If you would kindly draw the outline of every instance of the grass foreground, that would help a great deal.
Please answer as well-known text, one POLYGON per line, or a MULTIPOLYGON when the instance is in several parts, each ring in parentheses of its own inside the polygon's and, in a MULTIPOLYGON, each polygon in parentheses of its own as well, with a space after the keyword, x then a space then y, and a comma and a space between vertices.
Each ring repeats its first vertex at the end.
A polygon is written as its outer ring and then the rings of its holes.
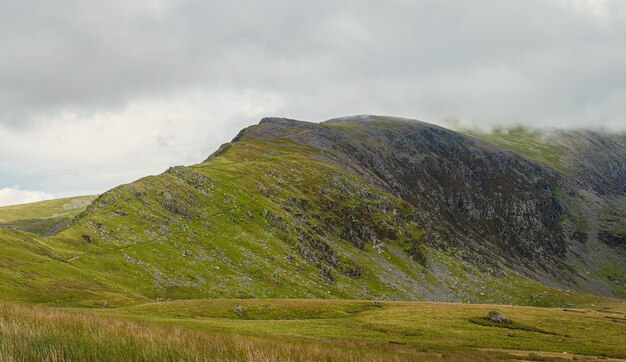
POLYGON ((117 360, 121 361, 166 360, 357 361, 457 360, 478 361, 515 360, 582 360, 589 359, 618 360, 626 357, 626 303, 619 301, 573 309, 418 302, 384 302, 337 300, 296 300, 216 299, 160 302, 113 309, 63 308, 8 302, 0 302, 0 360, 81 360, 117 360), (501 311, 515 323, 505 326, 475 322, 494 309, 501 311))

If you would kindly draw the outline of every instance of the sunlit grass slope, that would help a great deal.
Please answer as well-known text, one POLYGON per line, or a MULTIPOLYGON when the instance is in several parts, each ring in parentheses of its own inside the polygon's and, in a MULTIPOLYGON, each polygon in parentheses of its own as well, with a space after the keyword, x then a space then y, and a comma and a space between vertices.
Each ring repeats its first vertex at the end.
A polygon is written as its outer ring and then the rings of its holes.
POLYGON ((45 303, 61 303, 68 300, 80 301, 84 304, 100 303, 104 300, 109 300, 113 303, 135 303, 143 298, 138 293, 125 289, 108 281, 87 269, 82 269, 67 263, 62 256, 69 250, 52 246, 45 240, 27 232, 4 230, 0 229, 0 299, 45 303))

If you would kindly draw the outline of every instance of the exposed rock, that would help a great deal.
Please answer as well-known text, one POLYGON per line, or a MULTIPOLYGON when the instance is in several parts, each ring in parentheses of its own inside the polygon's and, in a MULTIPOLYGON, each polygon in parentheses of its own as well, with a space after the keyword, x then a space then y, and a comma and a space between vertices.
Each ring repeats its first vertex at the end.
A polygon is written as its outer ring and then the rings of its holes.
POLYGON ((240 318, 244 316, 245 311, 244 307, 240 304, 237 304, 230 310, 234 313, 240 318))
POLYGON ((494 311, 491 311, 487 314, 486 319, 491 322, 498 323, 506 324, 510 324, 513 322, 512 321, 500 312, 496 310, 492 310, 494 311))
POLYGON ((621 246, 626 246, 626 233, 624 234, 619 234, 619 233, 608 230, 602 230, 598 235, 599 239, 607 244, 614 246, 623 245, 621 246))

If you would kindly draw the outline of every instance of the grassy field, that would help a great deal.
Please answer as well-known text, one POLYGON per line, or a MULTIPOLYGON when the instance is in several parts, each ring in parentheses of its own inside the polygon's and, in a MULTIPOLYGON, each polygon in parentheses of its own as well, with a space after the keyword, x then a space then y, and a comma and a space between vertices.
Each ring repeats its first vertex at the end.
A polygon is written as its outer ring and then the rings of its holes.
POLYGON ((626 312, 626 304, 620 300, 576 309, 537 308, 531 307, 409 302, 386 302, 331 300, 257 300, 219 299, 152 303, 117 309, 86 309, 58 308, 5 302, 0 305, 0 360, 256 360, 267 361, 284 360, 395 361, 418 360, 463 360, 472 361, 519 360, 564 360, 594 358, 606 360, 626 358, 626 312), (496 308, 515 322, 508 327, 475 322, 496 308))

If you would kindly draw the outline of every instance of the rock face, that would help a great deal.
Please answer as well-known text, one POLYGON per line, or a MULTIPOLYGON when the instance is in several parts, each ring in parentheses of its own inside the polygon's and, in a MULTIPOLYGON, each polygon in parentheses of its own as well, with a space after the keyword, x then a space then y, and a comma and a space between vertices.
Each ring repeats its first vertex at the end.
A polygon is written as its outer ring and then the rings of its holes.
POLYGON ((295 142, 313 147, 318 151, 318 157, 355 173, 377 186, 428 213, 428 218, 450 226, 449 242, 480 249, 497 249, 523 258, 538 259, 564 254, 566 247, 559 220, 563 213, 562 206, 554 195, 561 175, 511 152, 440 127, 414 121, 384 117, 362 116, 332 120, 319 124, 304 123, 292 120, 272 118, 264 119, 257 128, 249 128, 236 138, 235 142, 251 139, 289 138, 295 142))

